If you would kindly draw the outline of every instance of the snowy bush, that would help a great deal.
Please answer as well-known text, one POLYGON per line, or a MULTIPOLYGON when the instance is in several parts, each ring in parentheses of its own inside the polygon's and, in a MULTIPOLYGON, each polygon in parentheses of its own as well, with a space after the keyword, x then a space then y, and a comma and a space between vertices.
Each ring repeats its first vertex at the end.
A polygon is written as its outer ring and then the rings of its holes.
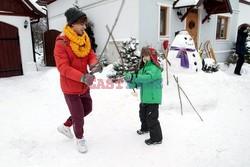
POLYGON ((111 74, 108 74, 107 77, 110 78, 114 82, 122 78, 123 76, 123 72, 128 71, 132 73, 136 72, 137 69, 140 61, 140 52, 138 49, 139 41, 132 37, 127 41, 123 41, 122 46, 122 47, 119 51, 120 54, 122 59, 120 59, 113 63, 113 68, 111 74))
MULTIPOLYGON (((225 64, 229 66, 231 64, 236 64, 238 59, 238 54, 237 56, 236 51, 235 47, 236 49, 235 42, 234 44, 230 55, 225 63, 225 64)), ((246 48, 247 52, 245 56, 245 62, 249 64, 250 64, 250 28, 248 28, 248 36, 246 40, 246 48)))

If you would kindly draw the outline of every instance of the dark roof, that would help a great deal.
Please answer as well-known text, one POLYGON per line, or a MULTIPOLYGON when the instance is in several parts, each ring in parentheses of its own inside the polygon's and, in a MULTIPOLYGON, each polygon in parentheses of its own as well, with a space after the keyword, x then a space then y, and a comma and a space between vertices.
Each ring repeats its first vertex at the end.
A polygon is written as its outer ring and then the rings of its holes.
POLYGON ((33 19, 37 19, 42 17, 46 17, 46 15, 40 11, 28 0, 7 0, 9 1, 4 0, 0 0, 0 15, 5 15, 22 16, 27 16, 33 19))
POLYGON ((50 4, 55 1, 57 0, 38 0, 35 2, 41 6, 45 6, 50 4))
POLYGON ((250 2, 246 0, 239 0, 239 2, 247 5, 250 5, 250 2))
POLYGON ((205 9, 207 13, 207 16, 202 20, 202 24, 203 23, 208 19, 210 15, 214 14, 225 13, 231 13, 233 12, 231 7, 230 0, 200 0, 195 4, 187 6, 178 6, 178 2, 182 1, 184 0, 176 0, 173 5, 174 10, 175 9, 184 8, 188 8, 186 13, 183 16, 181 20, 183 21, 188 14, 193 8, 198 7, 203 4, 205 9))

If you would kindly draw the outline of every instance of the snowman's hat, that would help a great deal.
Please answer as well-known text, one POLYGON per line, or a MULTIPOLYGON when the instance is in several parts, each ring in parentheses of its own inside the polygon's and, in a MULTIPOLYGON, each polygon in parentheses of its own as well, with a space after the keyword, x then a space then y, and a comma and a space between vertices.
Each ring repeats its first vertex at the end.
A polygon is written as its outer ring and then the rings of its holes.
POLYGON ((157 67, 161 68, 161 66, 158 60, 157 52, 154 48, 144 47, 141 49, 141 61, 139 66, 140 70, 143 66, 144 65, 143 58, 145 55, 150 55, 152 61, 157 67))

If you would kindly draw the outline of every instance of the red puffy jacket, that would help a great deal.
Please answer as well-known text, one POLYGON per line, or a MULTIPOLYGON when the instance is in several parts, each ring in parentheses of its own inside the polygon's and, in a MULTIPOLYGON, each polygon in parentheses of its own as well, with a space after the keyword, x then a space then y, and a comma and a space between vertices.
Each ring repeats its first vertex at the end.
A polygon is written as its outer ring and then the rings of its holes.
POLYGON ((84 94, 87 89, 88 91, 89 87, 88 86, 80 82, 82 75, 88 73, 87 66, 87 65, 91 65, 95 63, 97 63, 98 60, 93 50, 91 49, 90 53, 86 57, 82 58, 76 56, 72 50, 70 46, 70 40, 64 35, 62 35, 57 37, 54 50, 54 55, 56 63, 56 65, 60 74, 60 82, 62 91, 66 94, 84 94))

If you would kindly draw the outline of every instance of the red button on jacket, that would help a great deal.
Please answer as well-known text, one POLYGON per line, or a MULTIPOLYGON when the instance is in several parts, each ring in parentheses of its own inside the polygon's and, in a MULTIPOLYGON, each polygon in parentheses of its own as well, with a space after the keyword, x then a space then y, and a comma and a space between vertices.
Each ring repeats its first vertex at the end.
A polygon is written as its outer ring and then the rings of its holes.
POLYGON ((88 73, 87 66, 87 65, 91 65, 97 62, 98 60, 93 50, 91 49, 90 53, 85 57, 83 58, 77 57, 72 50, 70 46, 70 42, 68 38, 64 35, 62 35, 57 37, 54 50, 54 55, 56 63, 56 65, 60 74, 60 82, 62 91, 66 94, 84 94, 89 88, 88 86, 80 82, 82 75, 88 73))

